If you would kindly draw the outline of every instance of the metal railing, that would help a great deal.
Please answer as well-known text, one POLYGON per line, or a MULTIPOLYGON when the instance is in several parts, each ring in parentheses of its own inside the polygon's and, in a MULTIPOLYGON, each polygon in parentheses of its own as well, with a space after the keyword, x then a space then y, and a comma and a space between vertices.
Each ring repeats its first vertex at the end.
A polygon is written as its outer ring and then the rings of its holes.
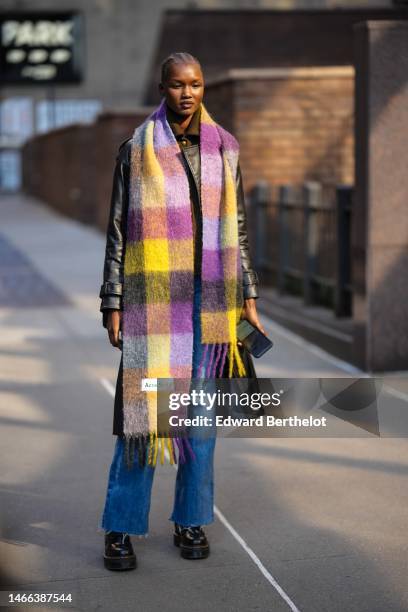
POLYGON ((260 182, 255 185, 250 194, 250 213, 253 225, 254 263, 255 268, 264 275, 267 283, 277 287, 281 294, 301 295, 306 305, 323 305, 333 308, 337 317, 351 316, 351 267, 350 248, 351 218, 353 189, 349 186, 336 186, 335 191, 323 187, 319 182, 309 181, 300 186, 282 185, 277 188, 277 197, 272 199, 270 186, 265 182, 260 182))

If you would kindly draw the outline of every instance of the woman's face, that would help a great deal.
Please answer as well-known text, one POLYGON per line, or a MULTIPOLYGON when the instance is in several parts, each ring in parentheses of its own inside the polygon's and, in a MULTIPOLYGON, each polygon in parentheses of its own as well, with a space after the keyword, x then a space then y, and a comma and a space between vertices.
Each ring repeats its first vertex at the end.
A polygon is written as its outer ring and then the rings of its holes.
POLYGON ((171 63, 169 69, 166 82, 159 84, 159 91, 164 96, 169 107, 175 112, 182 116, 186 117, 192 115, 199 107, 203 98, 204 90, 204 81, 201 69, 196 63, 171 63))

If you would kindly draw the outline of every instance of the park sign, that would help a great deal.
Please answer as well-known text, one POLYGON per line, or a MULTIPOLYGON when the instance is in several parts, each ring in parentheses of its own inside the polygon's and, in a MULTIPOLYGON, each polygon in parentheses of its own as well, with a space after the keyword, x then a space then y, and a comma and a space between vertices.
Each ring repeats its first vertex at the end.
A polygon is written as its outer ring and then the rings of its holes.
POLYGON ((21 12, 10 14, 6 13, 0 14, 0 79, 2 84, 8 83, 23 84, 47 84, 80 82, 82 77, 83 42, 83 35, 82 16, 78 13, 29 13, 21 12))

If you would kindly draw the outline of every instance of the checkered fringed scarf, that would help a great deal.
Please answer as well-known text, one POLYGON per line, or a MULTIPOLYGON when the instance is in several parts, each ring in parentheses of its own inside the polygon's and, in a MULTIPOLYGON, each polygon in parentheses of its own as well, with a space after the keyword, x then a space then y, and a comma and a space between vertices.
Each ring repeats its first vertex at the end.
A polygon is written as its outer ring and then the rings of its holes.
MULTIPOLYGON (((194 272, 192 213, 188 179, 180 148, 166 117, 166 102, 164 98, 156 110, 135 130, 132 141, 129 199, 124 267, 122 332, 123 336, 123 415, 128 467, 133 463, 134 450, 137 445, 141 463, 155 465, 160 440, 161 444, 160 455, 163 464, 166 443, 171 462, 176 461, 175 447, 179 449, 179 460, 183 460, 190 446, 186 437, 174 438, 164 437, 157 427, 157 397, 156 392, 141 390, 141 381, 145 378, 192 378, 194 272)), ((220 377, 227 357, 230 377, 235 363, 239 374, 245 376, 245 369, 237 347, 236 328, 243 306, 242 275, 238 237, 236 180, 239 146, 236 139, 213 120, 201 103, 200 133, 202 232, 202 278, 201 319, 203 358, 208 360, 205 377, 220 377)))

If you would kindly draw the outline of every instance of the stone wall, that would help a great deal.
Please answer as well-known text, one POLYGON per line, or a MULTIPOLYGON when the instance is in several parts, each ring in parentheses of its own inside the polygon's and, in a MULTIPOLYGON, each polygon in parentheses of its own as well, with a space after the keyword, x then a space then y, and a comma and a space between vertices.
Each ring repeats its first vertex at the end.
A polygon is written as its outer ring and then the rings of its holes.
POLYGON ((241 164, 245 187, 247 191, 259 180, 267 180, 271 185, 300 183, 306 180, 318 180, 330 186, 341 183, 354 184, 354 135, 353 131, 354 99, 354 71, 352 67, 315 68, 247 69, 231 70, 208 83, 205 101, 215 118, 238 138, 241 149, 241 164))
POLYGON ((42 200, 63 214, 85 223, 93 224, 105 231, 108 217, 114 165, 118 148, 122 142, 131 136, 136 126, 140 124, 152 109, 144 107, 131 114, 102 114, 94 125, 77 125, 56 130, 29 140, 23 148, 23 185, 26 192, 42 200))

